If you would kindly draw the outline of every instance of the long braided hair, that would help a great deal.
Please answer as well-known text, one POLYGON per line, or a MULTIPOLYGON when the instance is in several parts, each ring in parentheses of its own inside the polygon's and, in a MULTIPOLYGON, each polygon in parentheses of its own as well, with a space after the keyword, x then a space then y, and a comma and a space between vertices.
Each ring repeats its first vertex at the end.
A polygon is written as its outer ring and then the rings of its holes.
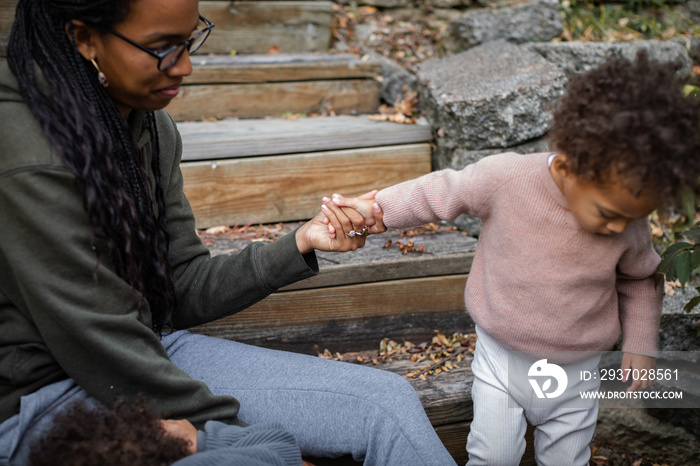
POLYGON ((145 166, 145 158, 130 135, 127 123, 107 94, 90 62, 84 59, 65 31, 71 20, 80 20, 102 32, 127 18, 132 0, 20 0, 8 47, 8 63, 17 79, 21 95, 39 122, 45 135, 55 146, 64 164, 75 176, 92 228, 92 242, 97 258, 95 276, 101 258, 95 245, 97 238, 106 241, 118 274, 140 295, 139 313, 145 299, 151 309, 153 330, 159 334, 171 324, 175 306, 175 290, 168 261, 169 238, 166 229, 165 200, 160 178, 158 139, 155 118, 152 112, 147 113, 147 122, 150 133, 152 150, 151 169, 155 178, 155 186, 150 186, 145 166), (35 63, 50 86, 46 93, 39 85, 35 63), (155 200, 150 192, 154 188, 155 200))

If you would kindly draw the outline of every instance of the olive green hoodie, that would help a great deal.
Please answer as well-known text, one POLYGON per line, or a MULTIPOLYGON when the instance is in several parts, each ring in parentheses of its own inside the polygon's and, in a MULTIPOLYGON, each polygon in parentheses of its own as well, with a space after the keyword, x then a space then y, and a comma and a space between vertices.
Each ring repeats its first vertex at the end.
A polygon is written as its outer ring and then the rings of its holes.
MULTIPOLYGON (((91 247, 92 232, 74 176, 67 170, 17 90, 17 82, 6 65, 0 66, 0 423, 18 412, 20 397, 56 381, 71 378, 96 399, 108 405, 119 395, 131 401, 141 392, 156 410, 175 418, 187 418, 200 428, 205 421, 213 419, 237 424, 238 402, 233 397, 214 396, 202 382, 190 378, 170 361, 156 334, 151 329, 151 315, 147 304, 138 312, 139 296, 116 272, 104 242, 97 245, 101 258, 95 281, 96 253, 91 247)), ((167 227, 171 241, 168 259, 172 267, 178 302, 174 323, 177 328, 186 328, 238 312, 285 285, 318 273, 315 254, 300 255, 292 233, 273 243, 254 243, 237 255, 211 257, 196 234, 193 214, 183 191, 183 179, 179 168, 182 146, 176 125, 165 110, 155 112, 160 142, 162 184, 166 199, 167 227)), ((143 112, 133 112, 128 121, 133 137, 150 158, 150 139, 143 112)))

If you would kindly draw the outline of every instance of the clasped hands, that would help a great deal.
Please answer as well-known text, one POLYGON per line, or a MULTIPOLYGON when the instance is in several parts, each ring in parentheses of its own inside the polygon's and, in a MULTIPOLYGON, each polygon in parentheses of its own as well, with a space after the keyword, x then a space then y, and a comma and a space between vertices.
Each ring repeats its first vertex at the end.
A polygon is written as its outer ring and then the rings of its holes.
POLYGON ((346 198, 338 194, 333 194, 332 198, 322 198, 321 212, 308 222, 301 226, 296 233, 297 245, 301 253, 305 254, 313 250, 341 252, 352 251, 364 246, 367 235, 387 231, 382 219, 383 212, 375 200, 376 189, 355 198, 346 198))

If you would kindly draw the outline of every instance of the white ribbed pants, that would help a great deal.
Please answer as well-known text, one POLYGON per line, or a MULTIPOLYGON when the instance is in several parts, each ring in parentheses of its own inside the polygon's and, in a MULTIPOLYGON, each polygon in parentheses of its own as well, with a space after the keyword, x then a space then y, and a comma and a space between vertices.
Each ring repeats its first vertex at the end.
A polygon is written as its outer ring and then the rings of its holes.
POLYGON ((477 327, 478 338, 472 368, 474 379, 472 390, 474 413, 467 444, 469 459, 468 466, 487 465, 497 466, 518 465, 525 450, 525 434, 528 421, 535 426, 534 441, 537 464, 543 466, 571 466, 588 464, 590 453, 589 445, 595 429, 598 411, 598 400, 581 400, 580 391, 598 391, 599 380, 581 381, 580 371, 596 371, 601 355, 595 355, 574 363, 560 365, 568 375, 567 389, 557 398, 538 399, 528 379, 528 370, 536 359, 509 350, 477 327))

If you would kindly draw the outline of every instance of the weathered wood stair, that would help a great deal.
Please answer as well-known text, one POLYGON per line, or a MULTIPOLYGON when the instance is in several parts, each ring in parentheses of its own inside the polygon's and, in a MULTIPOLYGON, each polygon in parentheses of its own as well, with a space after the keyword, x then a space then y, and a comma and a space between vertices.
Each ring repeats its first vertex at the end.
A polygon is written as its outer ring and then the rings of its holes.
POLYGON ((175 120, 200 120, 208 118, 258 118, 288 114, 359 114, 374 113, 377 109, 381 85, 379 81, 382 71, 380 63, 361 59, 345 54, 292 54, 217 56, 192 56, 194 71, 185 81, 180 94, 168 107, 175 120))
POLYGON ((319 212, 321 197, 337 192, 356 195, 421 175, 430 171, 430 128, 426 125, 400 125, 388 122, 371 121, 366 117, 339 116, 294 120, 269 119, 259 120, 227 120, 208 122, 178 123, 183 139, 183 171, 186 192, 195 212, 198 227, 254 223, 266 223, 309 219, 319 212))

